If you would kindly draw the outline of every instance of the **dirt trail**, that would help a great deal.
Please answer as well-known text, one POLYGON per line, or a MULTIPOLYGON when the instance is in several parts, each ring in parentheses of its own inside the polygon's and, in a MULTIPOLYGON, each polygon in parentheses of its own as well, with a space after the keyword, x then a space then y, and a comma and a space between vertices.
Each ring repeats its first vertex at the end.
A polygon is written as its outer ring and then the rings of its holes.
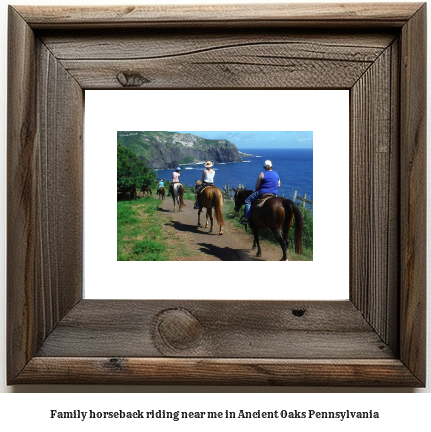
POLYGON ((223 235, 219 235, 219 227, 214 215, 214 233, 209 233, 210 228, 204 228, 206 219, 206 209, 201 213, 201 227, 197 227, 198 211, 193 209, 194 201, 185 200, 186 205, 181 212, 173 211, 173 202, 171 197, 166 197, 159 207, 161 217, 166 219, 165 226, 172 238, 171 247, 179 249, 178 260, 209 261, 279 261, 283 255, 280 247, 261 240, 262 257, 256 257, 256 250, 252 250, 252 237, 242 229, 235 226, 226 217, 224 211, 224 222, 223 235), (182 256, 180 251, 184 248, 184 244, 189 251, 188 255, 182 256))

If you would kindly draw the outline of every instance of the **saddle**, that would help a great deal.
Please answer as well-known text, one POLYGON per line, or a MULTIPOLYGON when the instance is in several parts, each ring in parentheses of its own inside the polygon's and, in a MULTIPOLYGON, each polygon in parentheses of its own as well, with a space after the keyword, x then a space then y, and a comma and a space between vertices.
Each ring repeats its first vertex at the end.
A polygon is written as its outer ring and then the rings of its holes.
POLYGON ((181 182, 178 182, 174 183, 170 183, 168 191, 169 193, 168 197, 169 196, 174 193, 173 192, 174 185, 182 185, 182 183, 181 182))
POLYGON ((275 194, 267 193, 265 194, 264 194, 258 199, 254 201, 252 205, 252 209, 255 208, 259 208, 263 206, 266 201, 267 200, 276 196, 275 194))
POLYGON ((200 190, 198 190, 198 195, 200 195, 205 189, 209 187, 213 187, 215 185, 211 184, 206 184, 205 185, 201 185, 197 186, 200 187, 200 190))

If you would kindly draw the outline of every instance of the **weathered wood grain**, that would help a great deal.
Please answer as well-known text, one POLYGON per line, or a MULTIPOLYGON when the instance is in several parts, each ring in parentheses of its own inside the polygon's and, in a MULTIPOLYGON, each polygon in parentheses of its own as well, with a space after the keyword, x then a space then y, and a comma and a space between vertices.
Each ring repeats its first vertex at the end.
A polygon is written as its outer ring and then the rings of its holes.
POLYGON ((35 161, 37 172, 36 182, 38 207, 36 224, 37 234, 35 257, 37 261, 35 272, 35 289, 39 294, 37 298, 38 308, 44 322, 43 334, 45 338, 82 295, 83 263, 83 122, 84 92, 74 79, 61 65, 45 46, 39 42, 37 56, 38 84, 37 88, 38 114, 37 157, 35 161))
POLYGON ((108 86, 115 89, 133 88, 138 89, 202 89, 271 88, 305 89, 309 87, 309 82, 315 82, 318 89, 333 89, 338 83, 341 89, 348 89, 366 69, 369 64, 346 63, 341 73, 339 62, 317 62, 313 60, 305 61, 300 59, 284 60, 260 59, 255 63, 248 63, 242 58, 220 53, 221 60, 200 55, 194 55, 187 59, 156 60, 140 61, 117 61, 87 62, 65 61, 64 65, 69 72, 74 75, 84 89, 104 89, 108 86), (122 76, 129 76, 128 80, 123 80, 122 76))
POLYGON ((319 60, 311 54, 306 59, 296 55, 294 46, 266 45, 264 46, 247 46, 220 49, 216 51, 173 57, 166 59, 95 61, 63 60, 63 65, 85 89, 114 88, 134 87, 139 88, 258 88, 288 88, 292 89, 305 88, 312 82, 319 88, 350 88, 372 63, 372 60, 357 61, 343 60, 319 60), (127 74, 142 77, 142 80, 130 86, 118 79, 119 74, 127 74))
POLYGON ((396 162, 398 156, 397 147, 399 143, 391 129, 398 107, 392 100, 392 73, 393 63, 399 61, 389 46, 351 89, 351 139, 350 192, 351 196, 350 207, 350 230, 351 242, 350 259, 351 299, 363 314, 383 340, 388 341, 388 330, 395 326, 397 314, 393 302, 389 302, 393 286, 397 286, 398 270, 398 261, 396 247, 399 240, 397 234, 397 204, 398 200, 397 177, 390 169, 396 162))
POLYGON ((280 359, 276 360, 254 359, 243 359, 159 358, 46 358, 34 357, 28 366, 18 378, 17 383, 36 383, 97 384, 101 383, 118 384, 221 385, 259 385, 272 386, 276 385, 293 386, 343 386, 350 387, 354 385, 366 387, 414 387, 421 386, 421 382, 414 377, 403 363, 398 360, 298 360, 280 359))
POLYGON ((186 27, 195 27, 197 21, 201 27, 212 25, 218 27, 240 26, 245 27, 272 26, 323 27, 350 28, 355 26, 380 28, 385 27, 401 27, 417 10, 421 3, 369 3, 346 4, 294 3, 287 4, 213 5, 151 6, 135 5, 137 6, 101 7, 51 7, 41 8, 29 6, 19 7, 19 11, 25 20, 35 29, 52 29, 69 27, 78 28, 159 27, 166 26, 171 28, 186 27))
POLYGON ((312 81, 315 88, 351 88, 395 38, 395 31, 376 34, 362 34, 346 33, 335 36, 332 32, 321 33, 276 31, 271 33, 259 31, 214 33, 210 32, 195 32, 158 33, 156 38, 153 32, 141 32, 131 35, 122 33, 112 34, 106 41, 98 34, 69 35, 60 40, 49 35, 41 37, 43 41, 84 89, 120 88, 234 88, 240 87, 255 88, 307 88, 312 81), (126 76, 132 79, 120 79, 126 76))
MULTIPOLYGON (((399 268, 399 256, 400 240, 399 236, 400 228, 400 216, 399 212, 400 192, 400 169, 399 165, 401 144, 400 137, 400 123, 398 120, 400 117, 400 77, 401 73, 398 61, 392 61, 390 74, 391 76, 391 88, 389 89, 391 96, 390 116, 391 122, 390 131, 391 153, 389 160, 387 181, 388 183, 388 193, 389 199, 387 209, 388 209, 387 222, 388 239, 387 248, 387 284, 385 305, 388 323, 386 330, 386 341, 392 348, 395 352, 399 352, 400 345, 399 340, 400 315, 399 310, 400 301, 399 296, 399 290, 393 288, 401 284, 399 268)), ((390 47, 392 60, 400 58, 400 42, 398 38, 390 47)))
POLYGON ((82 133, 83 91, 76 82, 33 35, 31 28, 10 8, 9 47, 8 115, 11 120, 8 125, 8 353, 8 371, 12 376, 17 374, 33 356, 48 334, 82 296, 82 133))
POLYGON ((119 356, 128 357, 154 357, 161 355, 188 357, 259 358, 392 358, 394 354, 363 318, 362 314, 348 301, 340 302, 321 302, 201 301, 107 301, 83 300, 71 311, 48 337, 37 356, 62 357, 87 357, 93 355, 97 357, 119 356), (199 325, 199 332, 192 332, 193 339, 189 339, 187 331, 192 327, 185 327, 184 318, 186 312, 192 319, 191 323, 199 325), (168 336, 165 327, 160 327, 159 314, 171 313, 171 325, 168 336))
POLYGON ((35 141, 36 137, 36 109, 35 38, 28 26, 14 10, 9 9, 8 48, 8 94, 7 161, 8 165, 7 174, 8 187, 7 192, 7 298, 8 336, 7 340, 8 376, 16 376, 34 355, 37 349, 34 322, 36 311, 34 285, 35 262, 34 251, 36 242, 35 213, 37 208, 35 159, 36 155, 35 141))
POLYGON ((134 8, 99 8, 11 7, 9 21, 8 119, 8 383, 154 383, 423 386, 425 382, 425 177, 425 4, 379 4, 301 5, 134 8), (165 300, 128 302, 82 301, 82 131, 84 88, 116 89, 121 88, 278 88, 349 88, 351 96, 350 187, 350 300, 346 302, 214 302, 165 300), (108 38, 101 37, 100 28, 112 29, 108 38))
POLYGON ((402 67, 400 108, 401 106, 401 138, 402 144, 400 152, 400 228, 401 232, 400 245, 400 295, 401 315, 400 332, 401 360, 405 362, 419 379, 424 380, 426 371, 425 356, 419 354, 426 342, 426 200, 426 123, 427 119, 425 82, 426 82, 426 9, 425 4, 403 28, 401 40, 401 61, 402 67))
POLYGON ((229 30, 218 32, 196 28, 172 31, 145 31, 141 29, 126 31, 112 31, 107 34, 103 31, 94 31, 65 32, 60 35, 53 35, 51 31, 38 32, 40 39, 58 60, 125 60, 160 59, 175 56, 183 56, 216 50, 246 46, 255 46, 268 56, 266 49, 267 45, 284 44, 292 45, 288 49, 281 47, 280 50, 287 59, 286 51, 292 58, 314 58, 324 60, 355 61, 375 61, 379 54, 389 46, 396 36, 396 31, 392 29, 382 30, 377 33, 369 32, 360 33, 347 30, 335 33, 329 30, 311 31, 284 28, 271 31, 267 31, 259 29, 229 30))

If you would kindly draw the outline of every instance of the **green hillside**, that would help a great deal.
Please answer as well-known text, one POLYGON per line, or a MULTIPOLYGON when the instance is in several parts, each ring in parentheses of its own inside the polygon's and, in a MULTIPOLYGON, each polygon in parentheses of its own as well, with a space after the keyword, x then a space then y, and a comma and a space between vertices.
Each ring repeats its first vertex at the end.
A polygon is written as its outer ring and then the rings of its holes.
POLYGON ((191 134, 181 134, 176 132, 132 131, 117 131, 117 142, 130 149, 138 156, 146 160, 150 167, 155 168, 172 168, 174 165, 195 163, 205 160, 212 160, 215 162, 239 162, 241 158, 237 148, 234 144, 227 140, 213 140, 207 139, 191 134))

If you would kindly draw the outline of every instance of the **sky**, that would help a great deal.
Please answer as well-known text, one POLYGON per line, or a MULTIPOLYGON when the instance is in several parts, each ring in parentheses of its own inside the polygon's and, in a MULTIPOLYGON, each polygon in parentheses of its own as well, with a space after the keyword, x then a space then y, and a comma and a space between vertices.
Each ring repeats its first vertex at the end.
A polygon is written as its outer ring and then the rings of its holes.
POLYGON ((265 147, 268 148, 313 148, 313 131, 174 131, 185 134, 185 133, 189 133, 208 139, 225 139, 230 141, 237 146, 238 149, 252 149, 265 147))

